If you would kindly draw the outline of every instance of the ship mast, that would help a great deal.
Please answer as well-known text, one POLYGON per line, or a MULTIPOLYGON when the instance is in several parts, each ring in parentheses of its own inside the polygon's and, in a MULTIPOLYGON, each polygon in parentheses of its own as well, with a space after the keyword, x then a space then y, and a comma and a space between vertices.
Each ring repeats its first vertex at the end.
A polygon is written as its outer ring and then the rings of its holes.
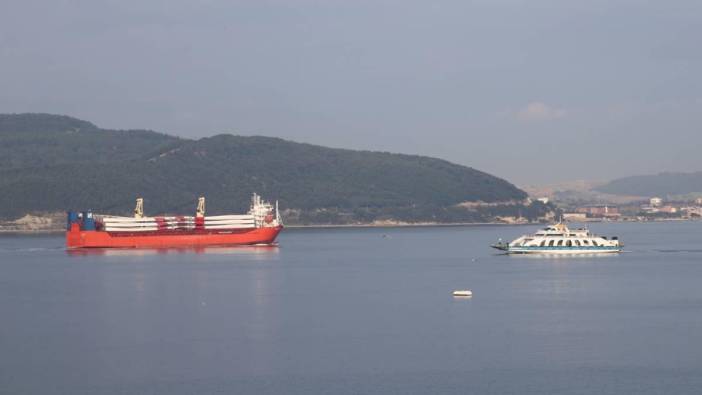
POLYGON ((276 200, 275 207, 276 218, 276 222, 279 224, 281 223, 278 205, 278 200, 276 200))

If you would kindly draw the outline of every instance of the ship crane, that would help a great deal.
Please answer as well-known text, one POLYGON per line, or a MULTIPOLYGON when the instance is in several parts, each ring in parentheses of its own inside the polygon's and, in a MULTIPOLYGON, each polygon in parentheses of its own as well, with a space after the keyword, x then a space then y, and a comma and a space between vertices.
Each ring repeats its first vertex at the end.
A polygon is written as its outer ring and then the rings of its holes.
POLYGON ((134 218, 140 219, 143 218, 143 198, 137 198, 136 201, 136 206, 134 210, 134 218))
POLYGON ((196 218, 204 218, 205 216, 205 209, 206 205, 205 201, 205 197, 199 197, 198 199, 198 203, 196 213, 196 218))

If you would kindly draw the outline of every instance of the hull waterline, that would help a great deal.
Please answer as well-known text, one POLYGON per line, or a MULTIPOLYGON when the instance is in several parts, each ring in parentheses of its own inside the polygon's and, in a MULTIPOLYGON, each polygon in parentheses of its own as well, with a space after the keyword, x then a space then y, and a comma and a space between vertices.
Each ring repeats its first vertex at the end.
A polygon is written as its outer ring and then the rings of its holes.
POLYGON ((623 250, 617 248, 607 249, 562 249, 558 250, 554 249, 521 249, 517 248, 515 249, 509 248, 511 249, 499 249, 503 251, 508 254, 538 254, 542 255, 546 254, 551 255, 564 255, 587 254, 608 254, 619 253, 623 250))

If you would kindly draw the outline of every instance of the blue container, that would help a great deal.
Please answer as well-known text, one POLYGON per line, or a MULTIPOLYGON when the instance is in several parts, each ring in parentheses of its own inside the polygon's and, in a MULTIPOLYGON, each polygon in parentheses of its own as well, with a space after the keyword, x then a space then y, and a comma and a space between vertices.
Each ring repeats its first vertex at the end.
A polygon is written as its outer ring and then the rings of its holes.
POLYGON ((83 227, 82 229, 86 231, 92 231, 96 229, 95 224, 95 220, 94 220, 92 212, 88 211, 87 212, 83 212, 83 227))
POLYGON ((67 214, 67 230, 70 230, 71 226, 73 223, 77 223, 79 222, 78 213, 73 211, 68 211, 67 214))

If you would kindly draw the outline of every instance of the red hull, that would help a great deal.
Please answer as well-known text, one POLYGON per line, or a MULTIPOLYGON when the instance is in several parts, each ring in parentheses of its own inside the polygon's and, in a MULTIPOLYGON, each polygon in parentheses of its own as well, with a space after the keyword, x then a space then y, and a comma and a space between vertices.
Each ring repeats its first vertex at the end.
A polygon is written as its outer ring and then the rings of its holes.
POLYGON ((214 231, 200 230, 160 232, 141 232, 137 233, 94 231, 84 231, 76 224, 72 224, 71 230, 66 233, 66 244, 68 248, 158 248, 204 246, 248 245, 261 244, 272 244, 281 230, 283 226, 248 229, 239 229, 214 231))

